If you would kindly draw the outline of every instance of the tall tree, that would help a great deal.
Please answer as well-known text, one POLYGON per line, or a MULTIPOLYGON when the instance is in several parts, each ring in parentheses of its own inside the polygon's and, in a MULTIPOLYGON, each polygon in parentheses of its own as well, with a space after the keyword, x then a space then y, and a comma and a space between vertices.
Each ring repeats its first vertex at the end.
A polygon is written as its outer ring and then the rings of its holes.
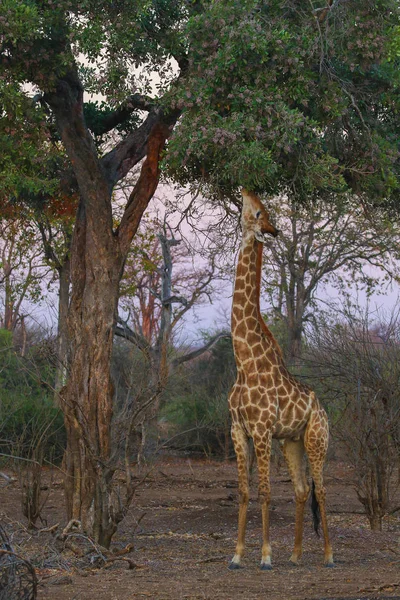
POLYGON ((113 388, 109 369, 119 284, 130 244, 146 207, 158 184, 160 161, 167 140, 176 124, 176 134, 168 145, 171 171, 181 182, 206 181, 211 191, 233 195, 239 185, 258 191, 277 191, 291 187, 304 197, 317 189, 333 191, 352 186, 380 197, 389 195, 397 186, 397 98, 393 91, 399 6, 395 0, 313 3, 305 5, 295 0, 240 0, 187 2, 183 0, 124 0, 116 3, 105 0, 3 0, 0 11, 1 90, 7 102, 1 125, 6 152, 2 160, 3 181, 8 189, 46 185, 38 174, 41 159, 36 150, 49 133, 42 116, 48 113, 69 158, 80 199, 71 250, 72 295, 69 308, 70 374, 62 399, 68 438, 65 464, 68 516, 76 518, 102 543, 108 546, 117 525, 112 489, 115 466, 110 455, 113 388), (114 186, 141 160, 140 173, 118 225, 114 227, 111 202, 114 186), (84 92, 104 94, 106 105, 84 105, 84 92), (94 134, 111 143, 107 148, 95 143, 94 134), (109 132, 117 132, 117 141, 110 141, 109 132), (20 114, 29 114, 29 127, 20 114))
MULTIPOLYGON (((71 251, 71 269, 72 291, 68 318, 71 361, 69 378, 61 398, 68 438, 65 458, 67 511, 69 518, 81 519, 83 527, 107 547, 116 528, 110 485, 116 465, 110 465, 111 450, 112 384, 110 377, 110 359, 119 283, 130 244, 143 212, 156 189, 159 177, 159 158, 172 125, 178 116, 177 112, 168 114, 143 96, 129 94, 124 105, 104 115, 100 125, 100 133, 105 133, 127 120, 136 109, 148 110, 148 116, 137 128, 130 131, 103 158, 99 153, 84 119, 83 100, 84 86, 90 91, 90 76, 84 73, 84 66, 79 70, 74 54, 81 49, 89 60, 106 52, 107 72, 105 88, 117 74, 116 51, 143 62, 153 51, 153 63, 166 58, 166 51, 150 38, 146 44, 146 27, 152 11, 142 10, 140 3, 132 8, 128 41, 123 17, 129 14, 126 6, 124 13, 109 3, 76 3, 62 2, 54 6, 52 2, 6 2, 3 6, 2 62, 8 69, 7 76, 18 81, 29 81, 40 90, 44 109, 50 111, 73 168, 75 184, 79 190, 80 199, 71 251), (114 229, 111 201, 113 186, 136 164, 144 158, 140 175, 127 203, 120 224, 114 229), (137 33, 137 24, 140 30, 136 48, 129 52, 137 33), (112 28, 116 38, 105 33, 112 28)), ((167 37, 176 16, 173 10, 162 25, 167 37)), ((13 91, 18 98, 22 90, 13 91)))

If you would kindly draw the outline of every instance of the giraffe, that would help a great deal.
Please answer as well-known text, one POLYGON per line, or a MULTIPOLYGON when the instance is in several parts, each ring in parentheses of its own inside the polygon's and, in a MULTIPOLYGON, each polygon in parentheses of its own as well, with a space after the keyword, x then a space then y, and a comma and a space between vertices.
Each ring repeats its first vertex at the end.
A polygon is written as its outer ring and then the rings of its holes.
POLYGON ((270 463, 272 438, 277 438, 281 445, 295 491, 296 507, 295 535, 294 548, 290 559, 293 564, 297 564, 302 552, 304 506, 310 491, 307 481, 303 456, 307 453, 313 481, 313 497, 314 527, 318 532, 318 524, 321 519, 324 538, 324 558, 326 566, 333 566, 332 548, 329 540, 325 504, 326 493, 323 482, 323 467, 327 451, 329 432, 327 416, 313 392, 289 373, 284 363, 280 347, 261 316, 259 301, 263 243, 266 233, 276 237, 279 231, 269 222, 269 216, 259 197, 243 188, 242 231, 242 241, 238 260, 232 306, 232 337, 237 368, 237 378, 229 397, 229 405, 232 421, 231 433, 237 459, 239 496, 238 538, 234 557, 229 565, 229 569, 238 569, 244 551, 247 510, 249 499, 249 438, 253 440, 259 475, 259 499, 261 506, 263 539, 261 565, 262 570, 272 570, 269 535, 270 463))

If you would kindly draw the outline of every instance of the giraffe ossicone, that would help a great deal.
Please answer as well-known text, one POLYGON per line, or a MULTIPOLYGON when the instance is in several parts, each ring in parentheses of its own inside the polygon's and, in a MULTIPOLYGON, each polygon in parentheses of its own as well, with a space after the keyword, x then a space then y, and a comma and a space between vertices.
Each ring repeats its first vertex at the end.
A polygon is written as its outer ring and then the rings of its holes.
POLYGON ((313 482, 314 525, 317 531, 320 517, 324 538, 324 559, 326 566, 333 566, 332 548, 329 539, 325 503, 326 494, 323 482, 323 468, 328 446, 329 431, 327 415, 312 390, 294 378, 286 368, 280 347, 262 318, 259 305, 263 242, 268 235, 276 236, 279 232, 270 221, 268 213, 258 196, 243 188, 242 241, 237 265, 232 307, 232 337, 237 370, 237 378, 229 396, 229 405, 232 421, 231 433, 237 459, 239 487, 239 513, 238 536, 235 554, 230 564, 229 569, 240 569, 245 543, 245 535, 249 497, 249 439, 253 440, 259 475, 259 498, 261 505, 263 538, 261 564, 263 570, 271 570, 271 548, 269 538, 270 465, 272 438, 280 441, 295 491, 296 507, 295 539, 291 562, 296 564, 302 553, 304 507, 310 491, 305 470, 304 453, 308 456, 313 482))

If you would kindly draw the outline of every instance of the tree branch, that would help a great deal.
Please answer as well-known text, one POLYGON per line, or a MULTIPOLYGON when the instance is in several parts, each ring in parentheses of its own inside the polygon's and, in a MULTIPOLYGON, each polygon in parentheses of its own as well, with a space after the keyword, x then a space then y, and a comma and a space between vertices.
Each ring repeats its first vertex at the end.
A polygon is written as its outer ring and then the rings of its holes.
POLYGON ((165 117, 160 109, 155 109, 150 112, 145 120, 136 130, 131 133, 118 144, 107 154, 101 160, 102 166, 106 173, 111 189, 117 182, 125 177, 129 171, 145 157, 147 152, 147 143, 150 135, 155 126, 162 126, 169 130, 165 137, 168 137, 181 112, 175 109, 165 117))
POLYGON ((183 304, 181 305, 186 306, 188 305, 188 301, 185 297, 173 295, 169 297, 162 300, 162 304, 165 306, 174 303, 183 304))
POLYGON ((139 178, 135 185, 129 198, 122 218, 119 226, 116 231, 116 235, 119 239, 120 247, 123 256, 127 255, 134 235, 135 235, 144 211, 153 195, 158 185, 160 170, 160 161, 161 153, 164 148, 165 142, 170 133, 170 129, 168 125, 159 120, 153 126, 146 139, 145 149, 146 153, 146 159, 142 166, 139 178))
POLYGON ((120 142, 108 153, 101 159, 101 162, 111 189, 120 180, 124 178, 128 172, 146 156, 147 142, 152 129, 158 121, 159 117, 155 112, 151 112, 142 124, 120 142))
POLYGON ((126 98, 126 100, 114 111, 95 125, 94 123, 91 127, 91 129, 95 135, 103 135, 129 119, 133 112, 140 110, 150 112, 155 111, 157 106, 154 100, 146 96, 139 94, 132 94, 126 98))
POLYGON ((185 355, 181 356, 177 358, 172 361, 172 367, 174 368, 184 363, 192 360, 200 356, 213 347, 219 340, 224 338, 228 339, 232 338, 230 333, 223 332, 218 334, 211 338, 209 342, 200 348, 193 351, 185 355))
POLYGON ((117 317, 117 320, 120 325, 115 325, 114 330, 114 334, 127 340, 134 344, 138 349, 147 354, 151 353, 152 349, 150 345, 145 338, 136 332, 131 329, 120 317, 117 317))

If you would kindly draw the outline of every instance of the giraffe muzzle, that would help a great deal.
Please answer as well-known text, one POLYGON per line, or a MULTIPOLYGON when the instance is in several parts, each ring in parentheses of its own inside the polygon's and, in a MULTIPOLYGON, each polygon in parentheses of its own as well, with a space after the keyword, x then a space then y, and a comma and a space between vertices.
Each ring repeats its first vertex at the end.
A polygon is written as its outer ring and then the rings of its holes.
POLYGON ((267 242, 270 236, 274 237, 275 238, 279 235, 280 231, 274 228, 272 229, 274 230, 265 230, 255 234, 256 239, 261 242, 263 243, 267 242))

